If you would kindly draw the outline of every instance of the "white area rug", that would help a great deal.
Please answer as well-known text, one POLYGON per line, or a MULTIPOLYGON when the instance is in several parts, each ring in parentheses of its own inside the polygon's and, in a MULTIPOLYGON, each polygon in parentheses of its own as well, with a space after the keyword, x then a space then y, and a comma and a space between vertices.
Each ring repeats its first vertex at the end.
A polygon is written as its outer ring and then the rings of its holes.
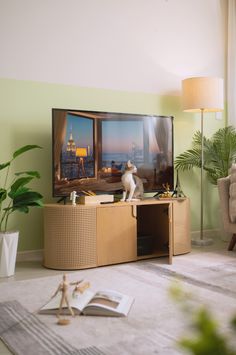
MULTIPOLYGON (((187 297, 190 291, 195 297, 194 306, 204 304, 211 309, 215 317, 221 324, 223 331, 228 332, 228 320, 236 310, 235 304, 236 288, 236 269, 234 265, 235 257, 231 258, 227 257, 217 264, 215 261, 206 265, 198 260, 199 273, 193 266, 194 261, 188 263, 188 254, 174 259, 174 265, 161 264, 159 259, 79 271, 68 273, 69 280, 73 281, 84 279, 90 281, 93 290, 110 288, 135 297, 135 301, 128 316, 124 318, 116 318, 80 316, 71 319, 70 325, 61 327, 56 324, 56 317, 49 315, 38 315, 39 319, 48 327, 69 344, 77 349, 94 347, 108 355, 148 354, 175 355, 184 353, 177 347, 176 342, 187 330, 187 324, 175 303, 169 297, 168 291, 170 286, 176 278, 180 278, 187 297), (182 258, 185 258, 185 266, 189 266, 190 270, 183 270, 182 258)), ((13 300, 17 300, 30 312, 36 313, 39 308, 52 296, 61 280, 61 276, 54 276, 25 281, 0 283, 0 302, 13 300)))

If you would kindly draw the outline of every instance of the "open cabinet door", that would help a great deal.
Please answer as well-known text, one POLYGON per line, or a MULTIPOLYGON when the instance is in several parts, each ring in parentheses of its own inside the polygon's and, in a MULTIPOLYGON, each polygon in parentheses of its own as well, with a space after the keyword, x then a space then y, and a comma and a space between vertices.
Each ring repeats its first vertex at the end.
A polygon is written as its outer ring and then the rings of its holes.
POLYGON ((172 264, 173 248, 173 204, 169 204, 168 209, 169 225, 169 264, 172 264))
POLYGON ((177 255, 181 254, 188 253, 191 251, 190 225, 190 205, 189 198, 186 198, 174 201, 173 208, 173 241, 174 239, 173 248, 173 255, 177 255))

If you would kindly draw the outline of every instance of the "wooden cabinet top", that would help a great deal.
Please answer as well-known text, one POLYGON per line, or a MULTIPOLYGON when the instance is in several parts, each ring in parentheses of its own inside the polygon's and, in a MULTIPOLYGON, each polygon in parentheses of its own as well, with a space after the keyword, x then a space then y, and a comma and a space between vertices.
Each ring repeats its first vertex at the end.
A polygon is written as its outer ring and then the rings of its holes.
POLYGON ((82 209, 93 208, 117 207, 127 206, 129 205, 134 206, 156 204, 172 204, 176 202, 186 201, 189 198, 161 198, 159 199, 151 198, 141 200, 137 201, 125 202, 120 202, 122 201, 112 203, 96 204, 85 204, 87 205, 79 204, 73 205, 70 203, 63 205, 65 204, 45 204, 44 207, 49 208, 47 207, 54 208, 78 208, 82 209))

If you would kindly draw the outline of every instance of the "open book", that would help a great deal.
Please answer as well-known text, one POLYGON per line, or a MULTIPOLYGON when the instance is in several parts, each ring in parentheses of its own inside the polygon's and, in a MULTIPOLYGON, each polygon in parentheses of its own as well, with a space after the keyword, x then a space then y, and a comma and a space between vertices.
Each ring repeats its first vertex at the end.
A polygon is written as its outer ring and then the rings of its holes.
MULTIPOLYGON (((112 290, 104 290, 96 292, 93 292, 89 290, 85 290, 82 294, 77 294, 73 296, 69 296, 69 303, 73 310, 75 314, 91 315, 98 316, 105 316, 122 317, 127 316, 128 313, 134 300, 134 298, 112 290)), ((56 314, 59 307, 61 296, 59 292, 54 298, 50 299, 50 301, 39 310, 39 314, 56 314)), ((64 304, 62 313, 69 314, 68 308, 64 304)))

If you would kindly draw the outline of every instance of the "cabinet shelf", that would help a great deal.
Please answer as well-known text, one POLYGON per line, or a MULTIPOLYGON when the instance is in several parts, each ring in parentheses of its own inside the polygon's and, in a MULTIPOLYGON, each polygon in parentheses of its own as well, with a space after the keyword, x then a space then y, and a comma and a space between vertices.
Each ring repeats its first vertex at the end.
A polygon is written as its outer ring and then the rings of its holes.
POLYGON ((167 252, 169 251, 163 250, 164 251, 160 250, 157 252, 153 253, 140 256, 137 256, 137 260, 149 259, 153 258, 162 257, 168 257, 169 253, 167 252))

